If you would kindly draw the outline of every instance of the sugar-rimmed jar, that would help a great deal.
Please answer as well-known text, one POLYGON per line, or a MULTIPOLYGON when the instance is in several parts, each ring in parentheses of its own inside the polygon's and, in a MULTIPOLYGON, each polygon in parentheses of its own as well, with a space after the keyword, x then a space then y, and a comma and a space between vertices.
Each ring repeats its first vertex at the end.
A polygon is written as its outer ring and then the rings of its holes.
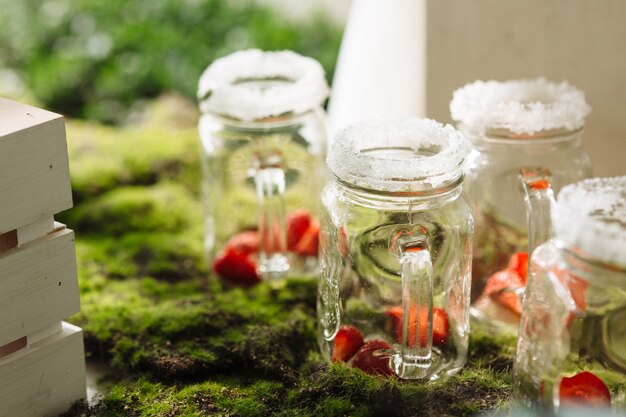
POLYGON ((455 91, 450 106, 452 117, 472 144, 473 150, 468 159, 466 191, 473 207, 476 225, 472 285, 473 315, 498 329, 516 331, 521 310, 521 296, 526 278, 528 255, 536 247, 550 237, 549 202, 562 186, 589 177, 591 170, 590 160, 582 146, 582 133, 586 117, 590 110, 582 92, 566 82, 552 83, 540 78, 528 80, 474 82, 455 91))
POLYGON ((363 122, 340 131, 332 143, 327 160, 333 179, 324 189, 320 258, 322 273, 318 295, 319 340, 322 352, 329 360, 347 362, 365 371, 408 379, 432 380, 457 372, 466 362, 469 328, 469 291, 473 226, 471 210, 462 193, 464 175, 462 166, 469 149, 466 139, 455 129, 427 119, 391 119, 363 122))
POLYGON ((200 77, 198 95, 202 114, 198 125, 202 148, 203 190, 205 210, 205 247, 210 261, 218 250, 223 250, 227 240, 237 233, 246 230, 258 230, 258 248, 257 271, 265 278, 281 277, 289 270, 294 273, 315 271, 317 264, 317 236, 319 225, 315 217, 319 210, 319 195, 327 177, 324 159, 326 152, 326 116, 321 106, 327 97, 329 91, 321 65, 313 59, 288 51, 272 51, 248 50, 237 52, 214 61, 200 77), (286 235, 285 216, 303 209, 312 214, 307 220, 312 232, 305 243, 286 235))
POLYGON ((576 406, 594 407, 598 406, 626 410, 626 176, 613 178, 594 178, 566 186, 561 190, 552 212, 554 238, 537 248, 532 257, 529 280, 525 293, 514 370, 514 395, 522 404, 551 410, 576 406))

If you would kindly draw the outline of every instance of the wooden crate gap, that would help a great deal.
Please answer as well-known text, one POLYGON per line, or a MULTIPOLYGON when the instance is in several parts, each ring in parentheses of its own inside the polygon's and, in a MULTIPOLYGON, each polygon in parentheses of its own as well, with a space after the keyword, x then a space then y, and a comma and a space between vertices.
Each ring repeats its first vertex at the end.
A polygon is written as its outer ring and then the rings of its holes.
POLYGON ((18 243, 17 230, 13 230, 0 235, 0 253, 7 251, 16 247, 18 243))
POLYGON ((0 359, 15 352, 27 346, 27 337, 25 336, 14 341, 4 345, 5 346, 0 346, 0 359))

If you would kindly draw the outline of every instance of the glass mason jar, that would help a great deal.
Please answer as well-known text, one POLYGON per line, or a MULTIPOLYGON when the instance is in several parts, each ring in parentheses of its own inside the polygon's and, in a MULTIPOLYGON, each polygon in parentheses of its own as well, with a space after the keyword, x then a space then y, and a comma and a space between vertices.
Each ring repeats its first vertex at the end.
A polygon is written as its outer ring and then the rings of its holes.
MULTIPOLYGON (((203 190, 205 210, 205 247, 210 261, 219 250, 228 255, 236 244, 225 249, 226 242, 239 232, 252 230, 259 231, 254 243, 247 242, 246 251, 253 250, 259 276, 267 278, 281 277, 289 270, 294 273, 313 272, 317 267, 317 238, 320 224, 315 218, 319 210, 319 196, 327 177, 324 159, 326 152, 326 118, 321 106, 329 93, 322 66, 316 61, 289 51, 265 52, 258 50, 248 50, 234 53, 212 63, 200 77, 198 97, 202 114, 198 125, 202 148, 203 190), (285 218, 294 215, 300 220, 296 228, 309 227, 311 234, 302 240, 302 229, 287 236, 285 218)), ((231 265, 242 259, 235 257, 231 265)), ((237 281, 237 276, 225 277, 237 281)))
POLYGON ((412 379, 432 380, 455 373, 464 365, 467 353, 469 326, 469 292, 473 222, 470 208, 462 194, 463 174, 462 165, 470 147, 458 131, 428 119, 378 119, 349 127, 339 132, 332 143, 327 162, 334 179, 326 186, 322 197, 324 208, 320 246, 321 278, 318 295, 319 342, 324 356, 329 360, 347 362, 367 372, 412 379))
POLYGON ((626 411, 626 176, 615 178, 599 178, 582 181, 562 188, 552 212, 554 238, 543 244, 533 253, 530 269, 531 275, 525 292, 514 371, 514 396, 524 405, 554 410, 574 406, 603 406, 626 411))
POLYGON ((547 187, 549 193, 558 191, 562 186, 589 177, 591 170, 590 160, 582 146, 582 133, 586 116, 590 110, 581 91, 564 82, 557 84, 548 82, 544 79, 527 80, 475 82, 455 91, 450 106, 452 117, 472 144, 473 150, 468 158, 466 191, 473 207, 476 225, 474 248, 472 287, 472 314, 481 321, 501 330, 517 331, 521 309, 521 295, 526 278, 528 253, 551 236, 544 217, 540 216, 538 207, 546 203, 536 191, 547 187), (534 224, 528 214, 530 205, 536 206, 534 224))

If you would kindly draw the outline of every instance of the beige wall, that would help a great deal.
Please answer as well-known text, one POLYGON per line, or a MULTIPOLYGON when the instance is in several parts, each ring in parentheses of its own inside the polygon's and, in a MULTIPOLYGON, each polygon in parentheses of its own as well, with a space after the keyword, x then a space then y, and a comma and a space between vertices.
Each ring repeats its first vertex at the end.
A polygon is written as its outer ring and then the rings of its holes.
POLYGON ((588 118, 584 138, 586 148, 592 158, 595 176, 626 175, 626 0, 426 0, 427 25, 426 34, 426 115, 444 121, 450 121, 448 106, 452 92, 461 85, 479 79, 504 79, 543 76, 553 81, 567 80, 584 91, 593 111, 588 118))

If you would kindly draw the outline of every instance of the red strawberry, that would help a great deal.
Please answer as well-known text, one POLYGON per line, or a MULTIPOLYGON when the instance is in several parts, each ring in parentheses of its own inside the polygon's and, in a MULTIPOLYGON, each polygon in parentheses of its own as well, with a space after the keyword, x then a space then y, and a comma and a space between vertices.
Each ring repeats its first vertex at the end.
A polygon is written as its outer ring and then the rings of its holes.
POLYGON ((602 380, 592 373, 584 371, 577 374, 571 377, 563 377, 560 382, 559 391, 560 402, 562 406, 611 406, 611 398, 609 390, 602 380))
POLYGON ((306 209, 298 209, 287 215, 285 221, 286 225, 287 245, 288 250, 293 251, 296 246, 303 236, 309 227, 312 219, 310 211, 306 209))
POLYGON ((542 179, 540 180, 536 180, 530 183, 530 188, 534 190, 542 190, 546 189, 550 187, 550 182, 547 180, 542 179))
POLYGON ((320 225, 317 220, 313 220, 308 228, 300 240, 297 244, 293 249, 293 252, 299 255, 304 256, 317 256, 318 254, 319 239, 320 225))
POLYGON ((333 362, 348 362, 362 346, 364 341, 362 334, 355 326, 345 325, 341 326, 334 340, 334 347, 332 357, 333 362))
POLYGON ((524 286, 522 280, 517 271, 511 269, 507 269, 495 273, 489 278, 483 291, 483 295, 487 296, 504 307, 519 315, 521 315, 522 308, 520 299, 514 290, 524 286))
MULTIPOLYGON (((433 322, 432 326, 433 336, 433 344, 440 346, 447 342, 449 335, 449 328, 448 317, 444 309, 435 307, 433 309, 433 322)), ((397 343, 402 343, 403 328, 402 327, 402 315, 403 317, 402 307, 396 306, 388 309, 386 313, 392 320, 395 339, 397 343)), ((416 324, 417 318, 416 313, 416 309, 411 309, 410 318, 410 328, 408 341, 411 346, 415 345, 416 341, 416 324)), ((426 340, 427 312, 425 308, 420 309, 422 330, 420 333, 420 346, 426 346, 426 340)))
POLYGON ((386 350, 391 350, 392 348, 389 344, 382 340, 378 339, 373 339, 363 345, 356 355, 352 363, 352 366, 360 369, 369 374, 376 374, 390 376, 394 374, 389 364, 390 360, 389 352, 383 352, 386 350))
POLYGON ((259 236, 257 231, 246 231, 235 234, 231 237, 227 243, 226 246, 244 254, 249 254, 258 252, 259 248, 259 236))
POLYGON ((256 265, 254 261, 248 254, 238 251, 231 247, 226 247, 224 251, 220 252, 215 259, 213 263, 213 268, 216 274, 223 280, 234 284, 243 285, 254 285, 261 281, 256 269, 256 265))
POLYGON ((287 215, 286 220, 287 246, 288 250, 300 256, 317 256, 318 252, 320 223, 317 220, 313 219, 309 210, 305 209, 298 209, 287 215))
POLYGON ((524 286, 526 283, 528 268, 528 264, 529 258, 527 252, 515 252, 510 258, 508 266, 508 269, 512 269, 516 271, 519 275, 524 286))

